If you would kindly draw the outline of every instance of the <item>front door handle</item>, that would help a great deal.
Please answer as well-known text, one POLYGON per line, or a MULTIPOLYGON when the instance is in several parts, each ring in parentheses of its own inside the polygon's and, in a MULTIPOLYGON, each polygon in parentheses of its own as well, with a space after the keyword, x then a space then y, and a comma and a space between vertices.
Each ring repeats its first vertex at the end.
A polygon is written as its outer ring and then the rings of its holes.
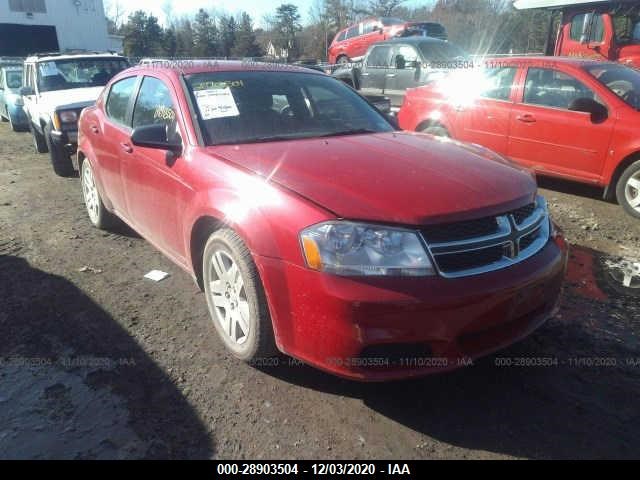
POLYGON ((524 114, 526 115, 521 115, 516 117, 517 120, 524 123, 534 123, 536 122, 536 118, 532 115, 528 114, 524 114))
POLYGON ((120 143, 121 146, 124 151, 125 152, 129 154, 133 153, 133 148, 130 144, 126 143, 120 143))

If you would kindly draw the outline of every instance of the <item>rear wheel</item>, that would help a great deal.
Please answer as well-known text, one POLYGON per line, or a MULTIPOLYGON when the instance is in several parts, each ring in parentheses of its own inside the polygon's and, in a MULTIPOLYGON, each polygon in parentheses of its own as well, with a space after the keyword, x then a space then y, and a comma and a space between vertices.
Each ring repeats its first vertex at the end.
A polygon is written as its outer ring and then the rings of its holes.
POLYGON ((249 251, 243 241, 232 229, 221 229, 211 235, 204 249, 203 262, 203 277, 206 297, 211 317, 218 335, 228 350, 237 358, 246 362, 251 362, 261 358, 271 357, 277 353, 274 340, 273 329, 264 291, 257 269, 249 251))
POLYGON ((628 214, 636 218, 640 218, 640 159, 630 165, 623 173, 618 182, 616 189, 617 200, 628 214))
POLYGON ((342 55, 338 57, 336 63, 341 66, 343 66, 349 63, 350 63, 350 61, 349 57, 345 55, 342 55))

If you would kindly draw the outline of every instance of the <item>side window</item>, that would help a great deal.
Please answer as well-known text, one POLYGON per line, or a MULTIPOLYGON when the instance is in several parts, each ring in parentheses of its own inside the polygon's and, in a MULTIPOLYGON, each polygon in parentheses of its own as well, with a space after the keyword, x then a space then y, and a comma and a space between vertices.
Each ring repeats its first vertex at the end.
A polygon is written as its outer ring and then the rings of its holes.
POLYGON ((108 117, 120 124, 127 125, 127 115, 129 103, 135 87, 137 79, 138 78, 134 76, 119 81, 113 84, 110 90, 105 109, 108 117))
POLYGON ((338 36, 336 40, 338 42, 344 41, 345 40, 347 31, 345 30, 346 31, 342 31, 338 36))
POLYGON ((157 124, 169 124, 175 121, 176 113, 169 88, 159 79, 152 77, 145 77, 141 86, 134 110, 133 117, 133 128, 157 124))
POLYGON ((4 90, 4 71, 0 71, 0 90, 4 90))
POLYGON ((419 57, 418 53, 414 47, 407 45, 402 45, 397 48, 392 64, 398 69, 406 69, 409 65, 418 61, 419 57))
POLYGON ((363 33, 366 34, 373 33, 377 24, 375 21, 368 21, 363 24, 364 25, 364 29, 363 33))
POLYGON ((488 70, 483 80, 482 93, 479 95, 484 98, 508 101, 511 95, 512 86, 517 73, 517 68, 513 67, 502 67, 488 70))
POLYGON ((358 36, 359 27, 357 25, 348 29, 346 33, 346 39, 350 39, 358 36))
POLYGON ((367 59, 367 67, 385 68, 389 66, 389 60, 391 49, 391 47, 387 46, 379 46, 373 48, 369 55, 367 59))
MULTIPOLYGON (((588 22, 588 18, 587 14, 576 14, 573 18, 571 22, 570 39, 579 43, 581 40, 582 34, 586 27, 585 22, 588 22)), ((593 22, 591 28, 589 42, 600 43, 604 40, 604 25, 603 16, 600 14, 594 14, 593 22)))
POLYGON ((587 98, 602 102, 595 93, 578 80, 571 76, 556 70, 535 68, 529 68, 527 75, 524 94, 524 103, 568 110, 572 103, 579 98, 587 98))

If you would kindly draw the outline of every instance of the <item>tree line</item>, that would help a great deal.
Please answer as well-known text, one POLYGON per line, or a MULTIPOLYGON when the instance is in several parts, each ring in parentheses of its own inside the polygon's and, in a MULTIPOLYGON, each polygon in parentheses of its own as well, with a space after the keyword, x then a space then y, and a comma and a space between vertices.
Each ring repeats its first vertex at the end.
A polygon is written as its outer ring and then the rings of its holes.
POLYGON ((117 2, 108 9, 108 18, 111 31, 124 36, 124 54, 133 57, 156 57, 187 58, 210 57, 235 58, 274 56, 291 61, 306 59, 325 60, 328 46, 340 30, 364 18, 371 16, 389 16, 402 18, 408 21, 432 21, 442 23, 447 29, 450 40, 471 53, 479 54, 496 53, 519 53, 542 52, 549 28, 550 14, 544 11, 515 11, 510 0, 437 0, 421 7, 408 7, 403 0, 316 0, 308 13, 308 21, 303 24, 297 5, 284 3, 262 19, 261 28, 256 28, 250 15, 245 12, 235 15, 202 9, 193 15, 176 18, 172 16, 169 1, 165 3, 165 22, 162 26, 157 17, 142 11, 135 11, 125 19, 117 2))

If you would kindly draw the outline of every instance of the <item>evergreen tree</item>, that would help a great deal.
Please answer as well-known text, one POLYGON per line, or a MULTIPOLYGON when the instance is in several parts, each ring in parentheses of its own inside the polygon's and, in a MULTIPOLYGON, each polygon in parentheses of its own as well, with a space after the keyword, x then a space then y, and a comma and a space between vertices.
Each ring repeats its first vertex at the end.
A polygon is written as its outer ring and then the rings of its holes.
POLYGON ((220 25, 220 54, 225 57, 230 57, 232 54, 232 50, 236 41, 236 37, 238 28, 238 24, 233 16, 229 16, 223 15, 220 19, 219 23, 220 25))
POLYGON ((235 38, 236 39, 235 44, 232 50, 232 56, 241 58, 246 57, 259 57, 264 56, 261 47, 257 44, 256 36, 254 31, 251 17, 246 12, 242 12, 235 38))
POLYGON ((219 54, 217 42, 218 38, 218 34, 217 27, 214 20, 204 9, 200 9, 195 18, 193 25, 193 43, 194 45, 193 52, 196 57, 214 57, 219 54))
POLYGON ((282 4, 277 8, 275 18, 275 29, 274 46, 287 50, 287 61, 298 56, 298 52, 296 38, 297 35, 302 29, 300 22, 301 17, 298 11, 298 7, 292 4, 282 4))

